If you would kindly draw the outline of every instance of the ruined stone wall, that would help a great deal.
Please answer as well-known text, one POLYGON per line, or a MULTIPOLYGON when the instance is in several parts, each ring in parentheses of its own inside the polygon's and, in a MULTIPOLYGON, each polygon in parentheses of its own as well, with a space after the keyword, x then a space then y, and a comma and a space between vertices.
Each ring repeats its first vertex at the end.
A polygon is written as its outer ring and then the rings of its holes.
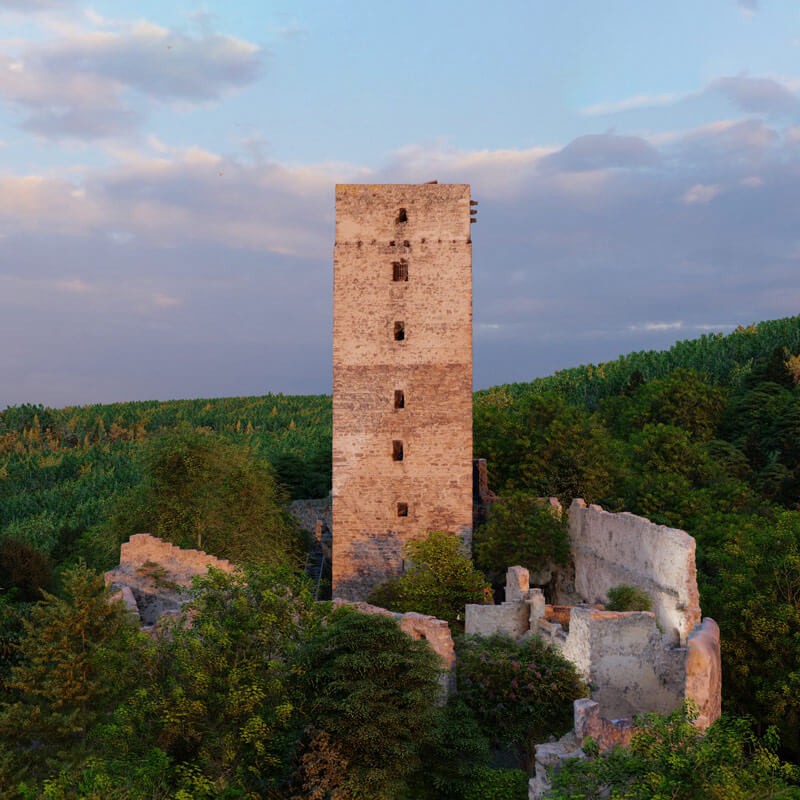
POLYGON ((154 625, 160 616, 178 612, 188 596, 188 591, 195 576, 207 574, 210 567, 229 573, 235 571, 235 566, 230 562, 198 550, 186 550, 148 534, 135 534, 121 546, 120 563, 115 569, 105 573, 105 582, 108 587, 119 592, 121 598, 130 611, 137 612, 143 625, 154 625))
POLYGON ((642 587, 651 597, 656 618, 664 633, 676 643, 685 644, 689 634, 701 619, 696 575, 694 539, 683 531, 652 523, 647 519, 628 513, 608 513, 598 506, 587 506, 582 499, 573 500, 569 513, 569 527, 575 571, 574 591, 587 602, 607 602, 607 590, 622 583, 642 587))
POLYGON ((333 436, 333 593, 347 599, 363 599, 376 583, 403 570, 402 545, 433 530, 450 531, 470 542, 472 519, 472 317, 470 214, 469 185, 339 185, 336 190, 336 239, 334 261, 333 436), (402 443, 402 460, 396 459, 396 443, 402 443), (395 331, 402 323, 402 339, 395 331))
POLYGON ((611 612, 579 607, 574 607, 571 614, 568 634, 562 648, 564 656, 575 664, 585 682, 591 686, 591 699, 600 705, 604 717, 611 719, 630 717, 643 712, 669 713, 680 705, 684 695, 686 652, 684 648, 666 646, 657 628, 654 615, 649 612, 611 612))

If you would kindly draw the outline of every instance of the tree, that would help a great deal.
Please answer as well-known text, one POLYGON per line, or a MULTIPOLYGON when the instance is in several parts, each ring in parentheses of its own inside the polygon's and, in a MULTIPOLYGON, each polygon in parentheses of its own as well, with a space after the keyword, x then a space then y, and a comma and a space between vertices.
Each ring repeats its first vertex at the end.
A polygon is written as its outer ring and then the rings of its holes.
POLYGON ((0 735, 16 748, 16 766, 23 766, 29 776, 51 764, 75 764, 85 757, 87 736, 92 726, 105 719, 138 679, 137 666, 145 641, 120 602, 111 602, 102 577, 78 563, 63 575, 63 598, 44 593, 44 599, 32 608, 29 618, 23 620, 23 634, 19 642, 19 661, 13 668, 7 686, 9 693, 0 710, 0 735))
POLYGON ((484 577, 473 565, 459 537, 443 532, 432 532, 424 539, 408 542, 404 548, 404 556, 411 564, 403 574, 376 587, 368 599, 375 604, 399 612, 415 611, 419 613, 431 615, 463 628, 464 607, 468 603, 481 604, 491 600, 491 590, 484 577))
POLYGON ((475 714, 484 731, 497 745, 514 747, 526 768, 532 763, 534 745, 552 736, 561 736, 572 726, 574 700, 586 696, 587 691, 574 666, 539 637, 535 636, 519 641, 501 633, 489 637, 475 636, 467 637, 459 647, 456 674, 459 695, 475 714))
POLYGON ((301 539, 298 526, 285 508, 287 498, 276 482, 270 466, 257 458, 249 448, 229 443, 211 434, 183 431, 175 435, 160 437, 152 442, 145 456, 143 482, 119 500, 107 526, 119 539, 145 530, 182 547, 201 549, 214 555, 237 562, 258 561, 274 564, 296 564, 299 559, 301 539))
POLYGON ((696 714, 690 707, 684 706, 667 716, 648 714, 637 718, 637 726, 629 748, 618 748, 601 755, 590 749, 591 758, 571 761, 554 774, 551 791, 546 796, 552 800, 601 800, 749 800, 753 798, 793 800, 800 798, 800 789, 793 789, 788 785, 799 777, 797 768, 781 762, 777 755, 777 738, 773 730, 760 741, 754 736, 746 720, 722 717, 702 736, 692 724, 696 714))
MULTIPOLYGON (((301 686, 304 698, 303 709, 316 735, 325 734, 336 752, 326 754, 325 763, 347 765, 344 778, 338 768, 323 775, 329 788, 336 788, 335 797, 342 800, 393 800, 419 765, 421 751, 425 747, 434 723, 437 699, 442 695, 438 677, 443 666, 425 641, 412 641, 390 616, 362 614, 348 606, 334 611, 304 646, 299 663, 303 670, 301 686)), ((319 775, 314 784, 320 789, 319 775)))
POLYGON ((741 520, 720 548, 709 554, 714 575, 704 590, 705 609, 716 618, 724 632, 721 643, 725 674, 724 689, 727 701, 737 713, 754 715, 762 729, 770 724, 779 726, 786 745, 794 754, 800 753, 800 609, 800 512, 783 512, 772 522, 761 516, 741 520))
POLYGON ((494 488, 501 494, 514 490, 522 490, 538 496, 556 496, 567 506, 574 497, 584 497, 589 503, 602 502, 614 504, 622 457, 621 452, 599 418, 579 408, 571 406, 557 393, 529 395, 513 399, 500 395, 475 403, 473 421, 476 453, 487 458, 494 488))
POLYGON ((476 562, 495 583, 501 582, 508 566, 521 565, 535 574, 569 562, 570 548, 566 513, 556 513, 554 509, 539 498, 524 492, 512 492, 491 505, 487 521, 476 530, 473 545, 476 562))
POLYGON ((196 582, 193 599, 185 609, 182 619, 161 642, 160 659, 146 698, 139 698, 136 703, 148 702, 160 725, 158 743, 176 762, 189 765, 179 781, 196 797, 204 786, 213 798, 226 791, 262 796, 285 780, 299 731, 292 685, 296 678, 292 663, 300 641, 316 623, 318 614, 306 581, 281 570, 252 565, 244 572, 230 575, 214 570, 196 582))

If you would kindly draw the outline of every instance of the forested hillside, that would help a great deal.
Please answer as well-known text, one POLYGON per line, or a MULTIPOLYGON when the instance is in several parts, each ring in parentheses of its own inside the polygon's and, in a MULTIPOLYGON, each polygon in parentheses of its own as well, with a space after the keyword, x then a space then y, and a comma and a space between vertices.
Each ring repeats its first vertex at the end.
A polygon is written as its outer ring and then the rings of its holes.
MULTIPOLYGON (((612 362, 562 371, 548 378, 476 392, 474 403, 474 453, 489 460, 490 486, 502 497, 558 496, 565 503, 577 495, 613 510, 627 510, 691 532, 698 544, 698 573, 703 611, 721 623, 726 710, 752 716, 759 732, 778 726, 786 755, 800 761, 800 317, 790 317, 677 344, 668 351, 635 353, 612 362)), ((251 558, 255 550, 251 528, 267 528, 268 562, 285 566, 296 562, 297 533, 276 508, 289 497, 323 497, 330 488, 331 398, 270 395, 259 398, 127 403, 55 410, 34 405, 6 408, 0 418, 0 665, 20 658, 14 646, 24 624, 12 607, 25 611, 42 590, 68 591, 80 561, 99 571, 113 565, 120 538, 144 527, 179 543, 202 546, 218 555, 251 558)), ((319 731, 319 758, 340 758, 319 731)))

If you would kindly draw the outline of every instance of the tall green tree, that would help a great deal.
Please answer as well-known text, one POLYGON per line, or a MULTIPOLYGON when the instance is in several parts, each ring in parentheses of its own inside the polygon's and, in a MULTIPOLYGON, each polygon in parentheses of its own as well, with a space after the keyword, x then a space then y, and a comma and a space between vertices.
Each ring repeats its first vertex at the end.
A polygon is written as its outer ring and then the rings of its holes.
POLYGON ((214 570, 196 583, 193 599, 186 608, 182 619, 162 641, 159 653, 160 660, 146 699, 160 725, 159 745, 177 763, 192 765, 178 780, 196 796, 218 797, 227 791, 233 796, 265 796, 285 781, 299 732, 293 686, 298 677, 292 666, 299 643, 315 625, 319 615, 306 582, 287 571, 252 565, 245 572, 230 575, 214 570))
MULTIPOLYGON (((335 790, 334 796, 343 800, 394 800, 406 785, 407 780, 420 764, 420 755, 434 728, 437 699, 441 696, 439 659, 425 641, 412 641, 399 627, 393 618, 381 615, 366 615, 346 606, 334 611, 304 647, 300 662, 303 668, 302 689, 305 697, 303 708, 316 736, 327 735, 334 752, 327 752, 323 763, 333 765, 313 781, 317 791, 335 790)), ((314 765, 307 762, 301 780, 306 792, 311 788, 307 779, 314 765)))
POLYGON ((269 464, 259 459, 249 448, 227 442, 212 434, 185 430, 173 435, 159 437, 150 444, 144 459, 144 481, 129 493, 120 498, 107 526, 117 538, 140 532, 149 532, 185 548, 196 548, 236 562, 257 561, 275 564, 293 564, 298 562, 301 550, 301 537, 297 524, 286 509, 288 497, 278 485, 269 464))
POLYGON ((589 503, 600 502, 614 504, 623 455, 599 417, 569 404, 556 393, 512 397, 500 394, 479 398, 474 407, 473 421, 476 455, 487 458, 492 487, 500 494, 515 490, 526 491, 538 496, 556 496, 567 506, 574 497, 584 497, 589 503))
POLYGON ((29 617, 23 620, 23 634, 18 645, 18 662, 13 666, 0 711, 0 735, 13 754, 8 764, 34 776, 54 767, 78 763, 88 755, 87 739, 92 726, 107 718, 140 678, 138 667, 146 642, 120 602, 111 602, 102 577, 79 563, 63 575, 63 595, 59 597, 45 593, 44 599, 34 606, 29 617))
POLYGON ((539 498, 527 492, 512 492, 491 505, 486 522, 475 530, 473 545, 476 562, 495 584, 501 583, 509 566, 519 565, 527 568, 534 573, 565 565, 569 561, 570 551, 566 512, 559 513, 539 498))

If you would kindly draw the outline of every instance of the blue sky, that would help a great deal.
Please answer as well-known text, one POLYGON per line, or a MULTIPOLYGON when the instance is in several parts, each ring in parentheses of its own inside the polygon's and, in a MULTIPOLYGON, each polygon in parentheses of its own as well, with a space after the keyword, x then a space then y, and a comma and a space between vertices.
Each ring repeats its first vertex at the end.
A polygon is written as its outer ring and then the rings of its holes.
POLYGON ((486 2, 255 2, 0 0, 0 406, 34 401, 55 406, 140 399, 329 391, 334 183, 339 182, 469 182, 481 206, 474 239, 475 387, 549 374, 554 370, 800 311, 800 4, 793 0, 675 0, 669 3, 613 0, 486 2))

